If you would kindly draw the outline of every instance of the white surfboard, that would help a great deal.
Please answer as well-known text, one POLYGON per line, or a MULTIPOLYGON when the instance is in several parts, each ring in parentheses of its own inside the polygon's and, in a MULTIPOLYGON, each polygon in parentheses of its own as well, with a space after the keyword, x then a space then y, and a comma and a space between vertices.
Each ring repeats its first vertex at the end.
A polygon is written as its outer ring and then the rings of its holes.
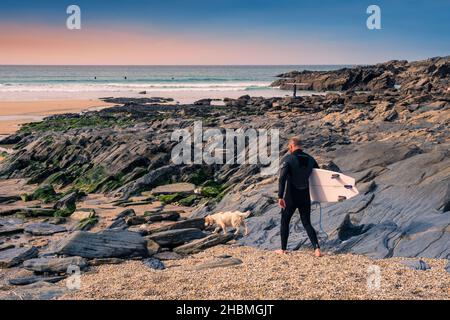
POLYGON ((359 194, 359 193, 355 185, 355 179, 341 173, 320 169, 313 169, 309 179, 311 200, 319 202, 340 202, 351 198, 359 194))

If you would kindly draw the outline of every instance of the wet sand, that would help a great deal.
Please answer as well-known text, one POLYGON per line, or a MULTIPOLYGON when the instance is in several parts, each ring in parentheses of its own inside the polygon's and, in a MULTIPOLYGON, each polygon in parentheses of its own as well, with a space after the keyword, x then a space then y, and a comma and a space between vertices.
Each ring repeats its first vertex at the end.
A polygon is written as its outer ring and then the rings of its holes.
POLYGON ((37 101, 0 101, 0 135, 5 135, 13 133, 19 129, 21 124, 35 121, 39 121, 44 117, 49 115, 83 111, 93 109, 107 107, 114 104, 106 103, 98 99, 86 99, 84 100, 59 100, 37 101))

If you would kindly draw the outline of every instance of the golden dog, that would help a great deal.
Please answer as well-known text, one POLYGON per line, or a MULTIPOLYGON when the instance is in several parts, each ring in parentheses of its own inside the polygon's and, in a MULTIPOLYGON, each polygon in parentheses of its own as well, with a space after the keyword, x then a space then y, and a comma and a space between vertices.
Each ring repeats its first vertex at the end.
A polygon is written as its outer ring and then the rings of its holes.
POLYGON ((236 230, 234 234, 237 235, 239 232, 242 225, 245 229, 244 235, 248 235, 248 229, 245 223, 244 219, 248 217, 252 213, 249 211, 244 212, 236 211, 228 211, 226 212, 221 212, 211 215, 205 217, 205 227, 215 225, 217 226, 213 233, 216 233, 222 230, 224 234, 227 234, 227 227, 232 227, 236 230))

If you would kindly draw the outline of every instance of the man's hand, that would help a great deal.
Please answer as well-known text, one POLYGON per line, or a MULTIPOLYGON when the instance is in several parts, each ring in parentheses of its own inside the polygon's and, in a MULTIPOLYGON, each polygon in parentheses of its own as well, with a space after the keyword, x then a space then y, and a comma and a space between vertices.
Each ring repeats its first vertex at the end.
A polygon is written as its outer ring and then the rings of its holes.
POLYGON ((282 199, 278 199, 278 203, 281 208, 284 209, 286 208, 286 204, 284 199, 280 198, 282 199))

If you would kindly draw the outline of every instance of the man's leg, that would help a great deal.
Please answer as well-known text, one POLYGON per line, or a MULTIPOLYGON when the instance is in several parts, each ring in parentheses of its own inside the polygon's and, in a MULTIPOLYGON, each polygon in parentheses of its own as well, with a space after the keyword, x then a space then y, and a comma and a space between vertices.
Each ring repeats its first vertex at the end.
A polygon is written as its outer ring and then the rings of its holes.
POLYGON ((320 256, 320 248, 316 232, 312 225, 310 220, 311 210, 311 203, 308 201, 299 206, 299 210, 302 223, 313 246, 316 251, 316 255, 320 256))
POLYGON ((287 244, 288 242, 290 221, 294 212, 295 212, 296 208, 295 206, 289 203, 286 203, 286 208, 282 209, 281 218, 281 227, 280 231, 281 239, 281 248, 284 252, 287 248, 287 244))

